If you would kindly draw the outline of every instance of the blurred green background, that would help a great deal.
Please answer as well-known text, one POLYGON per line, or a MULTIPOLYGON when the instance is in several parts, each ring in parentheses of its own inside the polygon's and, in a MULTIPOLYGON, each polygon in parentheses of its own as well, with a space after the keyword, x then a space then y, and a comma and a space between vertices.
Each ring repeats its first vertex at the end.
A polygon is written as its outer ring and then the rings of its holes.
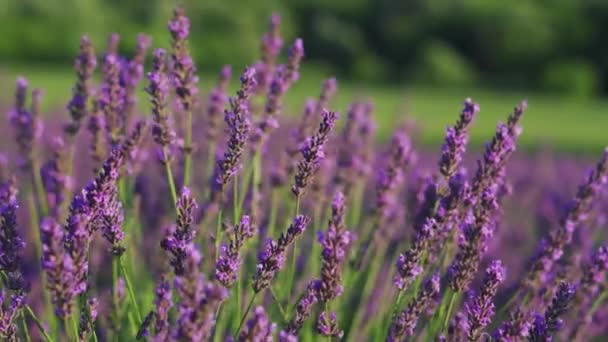
MULTIPOLYGON (((232 64, 236 71, 258 59, 260 37, 267 27, 271 12, 282 14, 282 32, 287 46, 297 35, 305 40, 306 57, 302 80, 291 95, 288 107, 298 110, 307 96, 316 96, 322 76, 337 75, 341 90, 338 103, 342 110, 355 95, 365 95, 377 100, 381 132, 386 132, 404 112, 417 120, 427 134, 422 141, 436 143, 446 125, 454 120, 465 97, 470 96, 481 103, 480 134, 473 134, 473 142, 481 142, 491 135, 497 119, 504 118, 523 96, 530 101, 530 111, 525 123, 524 146, 535 147, 547 145, 566 150, 595 152, 607 143, 608 104, 602 97, 608 93, 608 47, 604 37, 608 36, 608 1, 538 0, 284 0, 198 0, 182 2, 191 20, 191 48, 202 74, 203 88, 210 85, 222 64, 232 64)), ((12 93, 12 83, 16 74, 23 74, 47 91, 47 106, 62 104, 67 101, 73 77, 70 69, 82 33, 90 35, 100 53, 103 49, 109 32, 119 32, 122 37, 120 51, 128 56, 134 51, 136 33, 145 32, 153 35, 153 46, 168 47, 169 37, 165 27, 176 2, 161 0, 0 0, 0 83, 1 99, 12 93)))

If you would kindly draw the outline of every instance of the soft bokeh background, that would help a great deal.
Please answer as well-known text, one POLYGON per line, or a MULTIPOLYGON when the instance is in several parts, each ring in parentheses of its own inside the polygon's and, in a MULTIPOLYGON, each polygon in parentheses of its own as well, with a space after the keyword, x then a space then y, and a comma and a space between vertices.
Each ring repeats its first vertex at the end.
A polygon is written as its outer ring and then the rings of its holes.
MULTIPOLYGON (((238 70, 259 57, 259 41, 272 12, 280 13, 283 18, 283 32, 287 46, 296 35, 305 39, 306 57, 302 79, 289 96, 288 110, 298 112, 307 96, 316 96, 322 78, 331 75, 338 76, 340 90, 335 106, 342 111, 355 96, 371 97, 376 103, 381 135, 386 136, 396 121, 413 118, 423 130, 422 142, 439 144, 446 124, 454 120, 464 98, 470 96, 481 104, 482 111, 473 134, 473 142, 478 145, 488 139, 497 120, 505 117, 514 105, 524 98, 529 100, 530 108, 524 123, 523 146, 529 149, 549 147, 560 151, 598 153, 607 142, 608 102, 602 98, 608 93, 608 46, 603 39, 608 33, 608 1, 534 0, 511 2, 499 0, 255 0, 182 1, 192 22, 191 48, 201 70, 201 84, 205 90, 215 81, 215 74, 223 63, 232 64, 238 70)), ((67 101, 74 78, 71 66, 81 33, 90 35, 99 53, 103 51, 108 33, 117 32, 122 35, 121 52, 129 56, 135 48, 135 34, 145 31, 154 37, 154 46, 167 46, 169 38, 165 28, 175 2, 160 0, 0 0, 0 105, 5 108, 12 95, 16 75, 28 76, 33 86, 45 89, 44 107, 48 109, 61 109, 67 101)))

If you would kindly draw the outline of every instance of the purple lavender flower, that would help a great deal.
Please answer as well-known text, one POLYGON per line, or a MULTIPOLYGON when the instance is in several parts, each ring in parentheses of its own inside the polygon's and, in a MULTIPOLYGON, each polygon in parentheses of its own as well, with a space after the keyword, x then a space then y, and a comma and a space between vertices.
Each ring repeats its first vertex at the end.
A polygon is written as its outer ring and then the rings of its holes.
POLYGON ((544 315, 536 315, 534 320, 532 329, 530 332, 529 340, 534 342, 551 340, 551 335, 562 328, 563 322, 559 317, 567 311, 568 307, 574 296, 575 292, 574 288, 568 282, 561 282, 558 287, 557 291, 544 315))
POLYGON ((197 205, 195 201, 191 196, 189 188, 184 188, 176 204, 178 214, 175 227, 161 242, 161 247, 172 255, 170 263, 174 269, 174 273, 179 276, 184 275, 185 269, 185 258, 187 257, 186 250, 189 244, 193 242, 196 232, 192 227, 194 219, 194 212, 196 211, 197 205))
POLYGON ((257 88, 261 91, 265 91, 270 83, 275 70, 276 60, 283 46, 283 42, 280 33, 281 16, 275 13, 271 16, 269 30, 262 38, 261 43, 261 61, 256 64, 256 69, 259 71, 256 76, 257 88))
POLYGON ((423 287, 404 311, 394 317, 391 324, 387 341, 400 341, 413 335, 414 330, 421 315, 426 309, 435 296, 439 293, 440 287, 440 280, 438 274, 434 274, 431 278, 426 281, 423 287))
POLYGON ((123 68, 122 73, 123 82, 125 85, 125 90, 124 109, 127 119, 131 117, 136 106, 137 102, 137 96, 136 91, 138 86, 144 75, 144 66, 146 54, 147 51, 151 45, 152 41, 151 37, 141 33, 137 35, 137 42, 135 54, 132 59, 128 61, 127 65, 123 68))
POLYGON ((608 268, 608 248, 604 246, 600 246, 593 254, 590 261, 583 270, 583 274, 577 289, 576 302, 580 304, 582 301, 590 299, 597 295, 600 285, 604 282, 608 268))
POLYGON ((25 297, 21 294, 12 294, 10 303, 6 304, 5 303, 7 295, 5 289, 0 290, 0 336, 8 342, 15 342, 20 341, 18 333, 18 329, 15 321, 20 311, 24 304, 25 297))
POLYGON ((448 277, 451 289, 455 291, 462 291, 467 289, 470 283, 477 272, 481 258, 487 248, 487 242, 493 233, 494 225, 493 216, 498 208, 497 197, 497 187, 495 184, 484 191, 479 202, 479 208, 475 213, 473 221, 464 223, 462 229, 462 235, 459 240, 459 250, 449 268, 448 277))
POLYGON ((227 290, 223 287, 217 284, 207 281, 200 270, 202 257, 199 252, 192 243, 186 245, 184 249, 183 272, 181 275, 176 275, 174 286, 179 297, 177 325, 172 333, 172 338, 179 340, 196 341, 208 340, 215 324, 215 314, 220 305, 228 296, 227 290))
POLYGON ((86 291, 87 287, 88 269, 89 265, 88 260, 89 243, 91 238, 91 232, 90 223, 94 209, 90 208, 87 198, 87 192, 83 190, 80 194, 76 194, 73 198, 71 203, 68 217, 63 236, 63 245, 66 255, 60 266, 68 270, 72 270, 69 277, 61 280, 65 283, 65 289, 60 288, 64 297, 56 305, 57 315, 71 315, 70 311, 62 311, 63 307, 70 308, 75 298, 86 291), (60 303, 62 307, 58 307, 60 303))
POLYGON ((73 121, 65 127, 66 132, 73 138, 79 130, 82 120, 87 116, 87 104, 92 92, 93 83, 93 75, 97 65, 97 62, 92 44, 87 36, 82 36, 80 43, 80 52, 75 61, 74 66, 77 76, 77 80, 75 85, 72 90, 72 98, 67 106, 73 121))
POLYGON ((365 149, 366 140, 361 131, 361 126, 363 126, 365 107, 364 103, 358 102, 354 102, 349 105, 347 113, 347 117, 343 128, 338 147, 338 152, 336 158, 337 170, 333 181, 342 188, 347 198, 353 184, 356 180, 356 177, 362 175, 361 169, 362 159, 361 154, 365 149))
POLYGON ((318 318, 316 328, 319 334, 326 337, 334 337, 338 339, 342 338, 345 332, 341 330, 338 325, 336 314, 335 312, 331 312, 328 318, 327 312, 323 311, 318 318))
POLYGON ((103 132, 105 131, 106 124, 105 121, 105 117, 101 109, 101 105, 97 95, 92 95, 92 99, 93 105, 87 128, 91 136, 91 140, 89 148, 92 159, 95 163, 94 170, 96 170, 103 161, 105 154, 105 144, 103 132))
POLYGON ((225 110, 225 121, 229 128, 230 132, 227 149, 222 158, 217 163, 216 173, 212 196, 219 197, 236 174, 240 168, 240 162, 244 147, 247 141, 250 127, 249 99, 255 86, 255 76, 256 70, 252 68, 246 68, 241 78, 241 87, 235 98, 230 98, 230 102, 231 110, 225 110))
POLYGON ((172 51, 171 57, 172 63, 172 79, 179 102, 184 110, 188 112, 192 110, 198 91, 197 85, 198 81, 196 74, 197 70, 188 48, 188 40, 190 23, 188 18, 185 16, 183 8, 179 7, 174 10, 174 16, 168 25, 168 29, 172 37, 172 43, 171 41, 172 51))
POLYGON ((171 286, 168 280, 163 276, 158 284, 156 291, 154 316, 155 326, 155 338, 160 340, 165 339, 168 337, 170 325, 169 318, 169 312, 173 304, 171 296, 172 296, 171 286))
POLYGON ((8 117, 14 131, 20 157, 19 166, 24 170, 28 170, 31 166, 33 149, 34 143, 40 133, 38 119, 32 112, 27 110, 26 105, 27 91, 28 83, 25 78, 19 77, 16 82, 15 105, 9 112, 8 117))
POLYGON ((206 112, 208 120, 207 123, 207 140, 211 143, 216 144, 221 133, 220 126, 220 119, 228 100, 227 91, 232 72, 231 66, 225 64, 222 68, 217 86, 209 93, 207 100, 207 108, 206 112))
POLYGON ((509 117, 506 125, 501 123, 497 127, 496 132, 492 140, 486 147, 483 158, 478 164, 478 168, 472 183, 469 197, 470 203, 464 203, 468 206, 474 205, 476 200, 480 197, 482 192, 491 184, 496 183, 498 179, 502 177, 506 163, 510 155, 515 151, 517 139, 521 133, 521 129, 519 123, 523 114, 527 107, 527 101, 522 101, 520 105, 514 108, 513 112, 509 117))
MULTIPOLYGON (((332 98, 336 91, 337 85, 335 78, 330 78, 323 81, 322 88, 318 101, 309 98, 306 102, 303 114, 300 122, 295 130, 292 134, 295 142, 294 146, 289 146, 286 150, 287 154, 292 158, 300 151, 300 147, 306 143, 307 137, 311 134, 310 130, 317 116, 321 114, 324 108, 326 108, 329 101, 332 98)), ((291 170, 288 174, 292 174, 291 170)))
POLYGON ((288 65, 282 65, 277 68, 275 72, 269 87, 265 105, 264 117, 261 121, 257 123, 250 137, 252 151, 256 151, 261 146, 263 147, 271 129, 278 127, 277 117, 282 113, 282 99, 284 95, 295 81, 297 81, 300 61, 304 53, 302 40, 297 38, 293 45, 290 49, 288 65))
POLYGON ((472 293, 470 300, 466 303, 465 308, 467 316, 467 337, 469 341, 477 341, 483 329, 490 324, 494 315, 494 305, 493 300, 496 295, 499 284, 503 282, 505 278, 505 270, 500 261, 495 259, 486 270, 485 275, 481 289, 478 295, 472 293))
POLYGON ((408 289, 409 287, 422 272, 422 256, 428 245, 428 244, 434 233, 434 229, 436 222, 434 218, 429 218, 427 221, 418 232, 414 240, 412 245, 408 251, 399 255, 396 265, 397 273, 394 278, 395 285, 399 290, 404 291, 408 289))
POLYGON ((122 225, 124 221, 124 214, 122 205, 119 199, 117 188, 115 188, 109 200, 109 202, 100 209, 99 217, 100 225, 104 238, 109 242, 111 246, 109 250, 113 255, 118 256, 122 255, 125 251, 125 247, 121 245, 124 238, 124 233, 122 229, 122 225))
POLYGON ((281 342, 297 342, 298 340, 297 336, 289 333, 285 331, 280 331, 278 335, 278 341, 281 342))
POLYGON ((442 153, 439 164, 439 168, 442 175, 448 180, 458 168, 465 152, 468 141, 468 129, 479 110, 479 105, 475 103, 469 98, 467 98, 464 104, 464 108, 456 124, 452 127, 448 127, 446 130, 445 142, 442 148, 442 153))
POLYGON ((86 304, 83 305, 80 314, 79 327, 78 331, 78 335, 79 340, 84 341, 88 340, 91 335, 92 337, 93 329, 94 325, 98 315, 98 310, 99 304, 97 298, 93 297, 87 299, 86 304))
POLYGON ((388 215, 388 210, 396 201, 396 189, 399 185, 403 177, 403 169, 411 160, 412 152, 411 141, 403 129, 399 129, 394 134, 391 141, 389 159, 386 166, 379 174, 376 189, 376 203, 375 214, 378 220, 377 226, 378 230, 381 230, 388 215))
POLYGON ((118 145, 124 134, 126 129, 125 117, 123 115, 125 90, 120 81, 120 73, 121 67, 118 57, 114 54, 109 53, 105 56, 103 68, 103 82, 101 88, 101 93, 99 99, 100 108, 104 114, 105 124, 105 128, 110 146, 114 147, 118 145))
POLYGON ((22 270, 23 264, 23 253, 25 246, 25 241, 18 235, 17 220, 17 210, 18 206, 15 201, 2 201, 0 204, 0 271, 4 272, 8 278, 5 285, 10 289, 15 291, 22 292, 27 291, 28 286, 23 276, 22 270))
POLYGON ((332 212, 327 233, 319 232, 319 242, 323 248, 322 253, 321 280, 317 283, 318 299, 326 303, 336 298, 343 292, 342 277, 342 265, 347 254, 348 248, 351 242, 350 232, 346 229, 344 220, 345 210, 345 200, 344 196, 341 192, 337 192, 332 203, 332 212))
POLYGON ((282 233, 277 242, 271 239, 267 239, 264 251, 259 254, 258 259, 258 263, 256 267, 256 272, 253 278, 253 282, 252 287, 257 294, 269 286, 277 271, 281 269, 284 263, 286 249, 295 241, 295 239, 303 233, 310 221, 307 216, 300 215, 295 217, 287 231, 282 233))
POLYGON ((40 174, 46 194, 50 215, 54 217, 58 217, 61 206, 64 200, 65 190, 71 187, 70 177, 66 174, 67 166, 65 144, 61 137, 56 137, 52 143, 52 156, 50 160, 41 167, 40 174))
POLYGON ((321 160, 325 158, 324 146, 328 139, 329 135, 335 124, 338 117, 338 113, 324 110, 323 114, 323 119, 316 134, 311 137, 301 146, 300 151, 302 157, 297 166, 297 172, 295 175, 294 184, 292 187, 292 193, 297 197, 301 196, 319 167, 321 160))
POLYGON ((585 221, 589 213, 591 204, 592 204, 599 190, 608 180, 608 148, 606 148, 601 160, 597 165, 594 171, 590 173, 584 184, 580 186, 578 192, 571 205, 565 217, 561 220, 561 224, 559 228, 551 232, 547 240, 542 241, 529 273, 524 281, 525 285, 530 286, 537 286, 539 281, 543 282, 551 271, 553 264, 561 258, 564 248, 571 242, 573 234, 576 228, 585 221))
POLYGON ((496 340, 502 342, 513 342, 520 341, 524 340, 528 333, 530 328, 530 324, 528 323, 527 318, 523 311, 520 308, 516 307, 509 315, 508 319, 503 322, 499 328, 493 335, 496 340))
POLYGON ((148 73, 149 84, 146 90, 150 96, 150 100, 152 105, 152 109, 154 124, 152 132, 156 143, 162 148, 166 148, 174 142, 175 134, 172 129, 168 110, 169 92, 169 80, 165 70, 165 61, 166 55, 164 49, 156 49, 154 52, 153 67, 153 71, 148 73))
POLYGON ((55 307, 55 312, 58 317, 65 318, 72 312, 72 300, 75 296, 73 286, 75 282, 74 275, 75 271, 74 264, 69 254, 64 252, 63 245, 63 240, 64 232, 60 224, 53 218, 49 217, 42 221, 40 228, 40 236, 42 244, 42 252, 41 265, 47 276, 47 288, 50 292, 52 301, 55 307))
POLYGON ((273 337, 273 333, 276 328, 276 324, 271 322, 264 309, 262 306, 257 306, 253 312, 253 317, 248 320, 239 335, 237 341, 242 342, 270 342, 274 341, 273 337))
POLYGON ((306 321, 312 313, 313 306, 317 303, 318 299, 316 287, 317 287, 317 281, 310 281, 304 293, 300 298, 295 308, 294 314, 288 323, 285 330, 286 336, 296 336, 306 321))
POLYGON ((224 287, 231 288, 237 279, 239 270, 242 263, 240 251, 246 241, 254 235, 253 233, 249 216, 244 215, 241 219, 240 223, 231 229, 230 234, 230 241, 228 245, 223 245, 221 249, 223 253, 218 259, 216 264, 215 277, 224 287))

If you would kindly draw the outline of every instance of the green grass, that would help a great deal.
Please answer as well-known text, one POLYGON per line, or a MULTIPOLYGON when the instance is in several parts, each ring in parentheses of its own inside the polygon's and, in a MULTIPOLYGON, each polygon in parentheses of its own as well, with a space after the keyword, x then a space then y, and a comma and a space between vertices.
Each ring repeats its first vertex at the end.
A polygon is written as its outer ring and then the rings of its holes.
MULTIPOLYGON (((368 98, 374 100, 380 137, 386 139, 397 123, 413 118, 422 131, 420 141, 426 146, 437 147, 441 142, 446 125, 451 124, 455 121, 464 100, 468 95, 481 104, 481 111, 472 130, 472 143, 479 147, 492 136, 497 122, 506 118, 513 108, 524 98, 528 100, 529 106, 523 122, 524 132, 521 138, 521 145, 526 149, 549 147, 556 150, 579 153, 599 153, 608 143, 608 101, 603 99, 581 99, 534 93, 525 93, 472 88, 448 89, 421 87, 415 85, 383 87, 351 83, 346 84, 338 81, 338 93, 334 102, 334 108, 344 113, 349 102, 356 98, 368 98)), ((43 88, 45 92, 43 109, 62 109, 69 98, 74 78, 74 72, 67 68, 62 69, 16 66, 9 68, 0 68, 0 103, 5 107, 13 94, 14 80, 17 75, 24 75, 29 79, 31 86, 43 88)), ((319 73, 303 71, 302 80, 296 84, 288 94, 287 107, 288 111, 296 114, 300 112, 307 97, 316 97, 320 90, 320 83, 323 77, 319 73)), ((209 89, 217 76, 201 77, 201 85, 204 90, 209 89)), ((145 106, 145 95, 142 91, 142 102, 145 106)))

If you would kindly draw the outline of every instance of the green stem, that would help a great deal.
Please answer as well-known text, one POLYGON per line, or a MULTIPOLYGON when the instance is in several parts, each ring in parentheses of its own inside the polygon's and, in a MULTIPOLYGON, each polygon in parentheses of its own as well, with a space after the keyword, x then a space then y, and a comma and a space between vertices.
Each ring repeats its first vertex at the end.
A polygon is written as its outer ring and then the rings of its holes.
POLYGON ((25 313, 22 310, 20 314, 21 319, 22 327, 25 338, 25 339, 27 342, 31 342, 31 338, 29 332, 29 330, 27 324, 25 313))
POLYGON ((192 156, 192 109, 187 110, 186 135, 185 143, 186 151, 184 163, 184 186, 188 186, 190 181, 191 168, 192 156))
POLYGON ((41 322, 35 314, 29 305, 25 304, 25 309, 32 319, 47 342, 52 342, 54 341, 49 335, 44 328, 43 324, 41 322))
POLYGON ((456 292, 450 291, 450 296, 449 303, 447 309, 446 315, 445 315, 442 327, 442 332, 446 332, 448 327, 449 323, 452 313, 456 300, 456 292))
POLYGON ((69 341, 73 340, 71 338, 71 333, 69 328, 70 326, 69 321, 69 317, 65 317, 63 321, 63 323, 67 340, 69 341))
POLYGON ((130 299, 131 302, 135 311, 136 319, 137 326, 140 326, 142 324, 143 320, 133 289, 130 279, 121 257, 120 256, 118 260, 121 272, 123 276, 126 283, 127 288, 130 299))
POLYGON ((34 183, 35 191, 37 195, 38 199, 38 203, 40 206, 42 216, 48 215, 48 206, 45 194, 45 192, 41 177, 39 170, 40 169, 37 161, 35 157, 32 161, 32 171, 34 183))
POLYGON ((74 335, 76 339, 77 339, 79 335, 78 326, 78 320, 77 316, 79 315, 71 315, 70 318, 71 323, 74 335))
POLYGON ((118 260, 115 256, 112 260, 112 287, 113 285, 112 296, 114 309, 115 311, 113 317, 115 321, 116 332, 121 330, 121 323, 119 299, 117 287, 119 274, 118 268, 118 260))
POLYGON ((234 336, 234 340, 237 340, 243 325, 253 305, 257 295, 258 295, 258 292, 255 292, 252 297, 248 304, 248 305, 241 319, 237 330, 234 336))
POLYGON ((242 302, 241 295, 241 278, 240 274, 237 273, 237 277, 236 290, 235 288, 236 294, 236 317, 240 317, 241 313, 241 300, 242 302))
POLYGON ((220 207, 218 212, 217 219, 216 229, 215 240, 215 257, 214 261, 217 261, 219 257, 220 245, 222 236, 222 215, 223 211, 221 207, 220 207))
POLYGON ((177 194, 171 167, 168 154, 168 150, 166 146, 163 149, 163 162, 165 165, 166 173, 174 205, 175 205, 177 209, 177 194))
POLYGON ((288 315, 282 305, 272 286, 270 286, 269 289, 273 300, 279 310, 284 322, 288 322, 288 315))

